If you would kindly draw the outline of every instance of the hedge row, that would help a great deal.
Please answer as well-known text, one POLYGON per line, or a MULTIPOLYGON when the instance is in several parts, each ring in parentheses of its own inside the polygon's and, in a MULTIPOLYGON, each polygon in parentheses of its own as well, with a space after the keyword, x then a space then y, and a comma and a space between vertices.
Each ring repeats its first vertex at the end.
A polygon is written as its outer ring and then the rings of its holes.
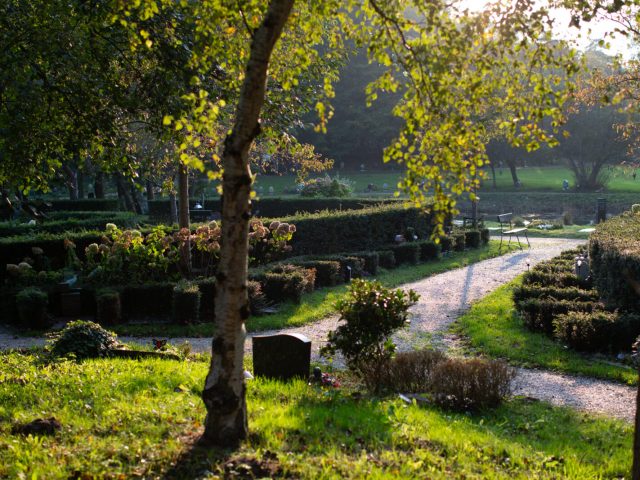
POLYGON ((68 200, 56 199, 58 200, 48 200, 46 201, 52 205, 52 210, 57 211, 85 211, 83 212, 92 211, 96 212, 109 211, 115 211, 119 210, 118 199, 90 199, 68 200))
MULTIPOLYGON (((325 211, 355 210, 374 207, 384 204, 398 204, 401 200, 390 199, 342 198, 263 198, 252 202, 252 212, 254 216, 271 218, 292 216, 301 213, 317 213, 325 211)), ((166 199, 148 201, 149 215, 152 219, 159 221, 167 221, 170 217, 170 202, 166 199)), ((219 199, 205 199, 204 208, 213 212, 220 212, 221 204, 219 199)), ((200 203, 199 199, 190 199, 190 208, 194 207, 196 202, 200 203)))
POLYGON ((402 233, 409 227, 413 227, 419 239, 428 239, 432 230, 431 215, 415 208, 405 208, 399 204, 379 207, 357 210, 341 211, 299 215, 282 219, 281 221, 295 224, 297 229, 291 243, 294 254, 299 255, 331 253, 346 251, 376 250, 394 241, 395 236, 402 233))
POLYGON ((581 280, 572 273, 575 255, 587 253, 582 249, 564 252, 554 259, 540 264, 523 276, 523 284, 513 290, 514 303, 528 329, 542 332, 555 338, 568 346, 580 351, 629 351, 635 338, 640 332, 640 315, 608 311, 600 299, 598 291, 591 287, 590 282, 581 280))
POLYGON ((637 310, 640 306, 640 215, 628 212, 598 225, 590 237, 589 252, 591 271, 594 283, 602 298, 609 307, 630 310, 637 310))
POLYGON ((88 230, 99 230, 104 228, 107 223, 114 223, 120 227, 130 228, 141 222, 145 218, 129 212, 119 212, 76 212, 52 212, 50 219, 31 225, 26 223, 8 222, 0 222, 0 237, 6 237, 17 236, 41 233, 59 233, 71 231, 88 230))

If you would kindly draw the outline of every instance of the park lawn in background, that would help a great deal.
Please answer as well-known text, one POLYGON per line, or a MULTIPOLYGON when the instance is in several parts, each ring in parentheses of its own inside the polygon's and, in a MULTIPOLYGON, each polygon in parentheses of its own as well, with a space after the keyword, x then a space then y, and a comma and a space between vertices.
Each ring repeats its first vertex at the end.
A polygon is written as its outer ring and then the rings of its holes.
POLYGON ((512 295, 513 287, 521 283, 521 277, 504 285, 472 305, 471 309, 451 327, 459 334, 463 336, 473 350, 494 358, 502 358, 514 364, 526 367, 537 367, 569 374, 582 375, 635 385, 638 381, 638 373, 633 368, 612 362, 597 356, 583 354, 566 348, 561 344, 541 333, 529 331, 516 313, 512 295))
POLYGON ((0 466, 0 478, 230 478, 252 466, 264 469, 255 477, 330 478, 575 478, 621 478, 630 472, 632 425, 523 399, 512 400, 495 410, 468 415, 448 413, 436 408, 405 404, 395 397, 381 398, 355 395, 351 386, 329 391, 300 380, 286 384, 258 379, 247 383, 250 437, 237 452, 194 448, 205 413, 199 394, 208 368, 206 356, 191 361, 103 359, 80 362, 60 360, 49 363, 42 355, 0 352, 0 466), (13 424, 53 416, 62 423, 62 430, 54 436, 22 436, 11 434, 13 424))
MULTIPOLYGON (((250 317, 247 322, 247 330, 251 332, 300 326, 317 321, 334 313, 333 305, 346 291, 347 285, 340 285, 335 287, 319 289, 311 293, 303 295, 301 304, 286 303, 279 306, 277 313, 255 317, 250 317)), ((487 246, 462 252, 454 252, 438 260, 416 265, 407 265, 391 270, 382 270, 375 278, 388 287, 395 287, 440 273, 458 268, 487 259, 508 253, 508 249, 499 250, 499 242, 492 241, 487 246)), ((207 337, 212 336, 214 326, 212 322, 208 322, 192 325, 186 325, 155 323, 126 324, 113 326, 113 330, 120 335, 146 336, 155 335, 166 337, 207 337)))
MULTIPOLYGON (((558 238, 581 239, 588 239, 591 232, 580 232, 580 230, 594 228, 594 225, 565 225, 562 229, 546 230, 533 227, 529 227, 527 231, 527 235, 532 238, 558 238)), ((484 221, 486 228, 499 228, 499 223, 492 221, 484 221)), ((500 237, 499 230, 491 230, 492 236, 495 239, 500 237)), ((520 237, 526 242, 523 235, 520 237)))

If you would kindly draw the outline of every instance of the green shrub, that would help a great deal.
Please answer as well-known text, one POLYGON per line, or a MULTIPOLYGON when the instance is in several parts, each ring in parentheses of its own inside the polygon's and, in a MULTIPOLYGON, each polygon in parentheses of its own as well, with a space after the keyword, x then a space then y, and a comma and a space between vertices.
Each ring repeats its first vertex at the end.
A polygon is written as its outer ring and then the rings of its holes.
POLYGON ((342 277, 345 281, 351 278, 359 278, 363 276, 364 272, 365 260, 354 255, 327 255, 320 257, 323 260, 337 261, 340 265, 342 277), (349 267, 352 270, 349 276, 349 267))
POLYGON ((602 298, 609 307, 635 311, 640 309, 640 298, 637 280, 640 276, 640 216, 629 212, 597 225, 596 230, 590 237, 589 248, 590 266, 594 284, 602 298))
POLYGON ((426 241, 420 242, 420 260, 424 262, 430 261, 438 259, 441 255, 441 244, 437 244, 432 241, 428 240, 426 241))
MULTIPOLYGON (((432 386, 431 377, 435 366, 447 358, 443 352, 435 350, 418 350, 398 353, 392 358, 383 364, 380 374, 380 384, 383 389, 400 393, 421 393, 430 391, 432 386)), ((363 374, 367 376, 376 374, 375 370, 368 372, 365 365, 363 369, 363 374)), ((365 379, 365 383, 371 384, 375 384, 376 378, 365 379)))
POLYGON ((364 260, 364 270, 371 275, 377 275, 379 264, 380 264, 379 253, 374 251, 370 252, 361 252, 363 251, 351 254, 356 257, 364 260))
POLYGON ((197 284, 185 281, 181 281, 173 288, 172 307, 172 316, 174 321, 179 323, 186 324, 197 323, 199 320, 201 293, 197 284))
POLYGON ((393 251, 395 258, 397 264, 409 264, 414 265, 419 263, 421 254, 421 246, 416 242, 409 242, 401 244, 392 246, 391 249, 393 251))
POLYGON ((599 351, 611 351, 615 353, 619 351, 629 351, 634 340, 640 333, 640 318, 634 314, 621 314, 617 312, 598 311, 590 312, 583 312, 573 311, 557 317, 554 321, 554 336, 563 343, 577 350, 590 352, 599 351))
POLYGON ((320 196, 325 197, 346 197, 350 196, 353 190, 353 183, 347 179, 337 176, 332 178, 328 174, 323 177, 312 179, 305 183, 300 193, 304 197, 316 197, 320 196))
POLYGON ((481 228, 480 231, 481 240, 482 244, 486 245, 488 244, 490 240, 491 234, 490 230, 487 228, 481 228))
POLYGON ((371 282, 355 279, 350 286, 347 294, 335 304, 343 323, 334 331, 329 332, 327 345, 321 349, 323 354, 334 354, 338 351, 342 353, 349 368, 362 378, 370 390, 377 391, 382 387, 382 372, 384 365, 393 355, 395 347, 390 335, 406 324, 409 307, 418 301, 419 296, 413 291, 393 290, 385 288, 378 282, 371 282), (364 371, 369 372, 365 376, 364 371))
POLYGON ((452 251, 454 243, 454 240, 452 236, 448 235, 447 235, 440 238, 441 250, 443 252, 448 252, 452 251))
POLYGON ((272 270, 262 274, 254 276, 253 280, 259 281, 262 286, 262 290, 269 301, 278 303, 290 300, 296 303, 300 303, 303 294, 312 291, 315 283, 315 269, 308 269, 291 265, 282 265, 276 267, 272 270))
POLYGON ((318 288, 334 286, 344 281, 344 276, 342 272, 342 267, 340 262, 333 260, 306 260, 304 261, 293 261, 292 264, 303 267, 306 269, 313 269, 316 271, 315 282, 315 287, 318 288))
POLYGON ((121 291, 121 297, 122 313, 124 318, 137 317, 168 318, 172 309, 172 303, 174 283, 166 282, 159 283, 153 282, 148 284, 138 285, 128 285, 123 287, 121 291))
POLYGON ((55 356, 63 356, 74 355, 77 359, 94 358, 108 355, 110 350, 117 346, 116 335, 113 333, 104 329, 99 325, 93 322, 80 320, 69 322, 65 328, 56 335, 51 344, 51 353, 55 356))
POLYGON ((215 277, 206 277, 194 281, 198 286, 201 295, 200 300, 200 321, 210 321, 214 319, 215 305, 215 283, 216 285, 215 277))
POLYGON ((383 207, 295 216, 286 218, 281 221, 295 224, 297 229, 291 243, 294 255, 324 254, 359 251, 365 250, 372 251, 384 248, 394 239, 397 232, 401 232, 409 225, 415 226, 417 235, 421 238, 428 238, 432 231, 430 215, 421 210, 393 205, 383 207))
POLYGON ((431 391, 437 404, 445 408, 457 411, 473 411, 481 408, 494 407, 500 404, 502 400, 511 394, 513 381, 516 375, 516 370, 499 360, 467 359, 452 358, 438 363, 434 367, 431 380, 431 391))
POLYGON ((531 330, 543 332, 547 334, 552 334, 554 329, 553 324, 554 319, 559 315, 566 314, 571 311, 588 312, 603 310, 603 304, 592 302, 583 302, 563 300, 556 300, 552 298, 532 298, 519 302, 516 306, 522 317, 526 326, 531 330))
POLYGON ((468 230, 464 232, 465 238, 465 246, 469 248, 479 248, 481 244, 481 232, 478 230, 468 230))
POLYGON ((265 309, 268 307, 268 303, 267 299, 262 290, 262 285, 258 282, 249 280, 247 283, 247 287, 249 304, 250 311, 252 315, 256 316, 264 314, 265 309))
POLYGON ((47 233, 53 234, 67 232, 85 230, 102 230, 107 223, 113 223, 127 227, 133 227, 145 218, 129 212, 77 212, 83 214, 88 214, 79 217, 72 212, 56 212, 58 215, 51 215, 50 219, 31 225, 26 223, 6 222, 0 222, 0 237, 5 237, 34 234, 47 233))
POLYGON ((552 298, 556 300, 560 300, 597 302, 599 298, 597 291, 593 290, 586 290, 574 287, 567 287, 543 286, 535 285, 522 285, 514 288, 513 293, 513 299, 516 304, 531 298, 552 298))
POLYGON ((636 214, 640 213, 640 204, 633 204, 631 208, 631 212, 634 214, 636 214))
POLYGON ((58 199, 49 201, 52 205, 52 209, 55 211, 80 211, 84 212, 95 211, 95 212, 114 211, 118 211, 118 200, 112 199, 87 199, 69 200, 58 199))
POLYGON ((457 252, 461 252, 464 251, 466 245, 465 242, 465 234, 463 233, 454 233, 450 236, 452 237, 453 245, 453 250, 457 252))
POLYGON ((120 296, 119 292, 111 289, 104 289, 96 293, 96 317, 98 322, 103 325, 117 324, 121 321, 122 315, 120 296))
POLYGON ((20 320, 22 326, 33 328, 41 328, 47 326, 47 314, 48 294, 36 287, 27 287, 16 294, 16 304, 20 320))
POLYGON ((573 273, 565 273, 561 271, 556 273, 547 273, 534 269, 525 273, 523 277, 523 284, 528 285, 555 286, 561 288, 573 287, 578 288, 590 288, 590 282, 582 280, 573 273))
POLYGON ((390 250, 377 251, 379 259, 379 266, 386 269, 392 269, 396 267, 396 262, 394 252, 390 250))

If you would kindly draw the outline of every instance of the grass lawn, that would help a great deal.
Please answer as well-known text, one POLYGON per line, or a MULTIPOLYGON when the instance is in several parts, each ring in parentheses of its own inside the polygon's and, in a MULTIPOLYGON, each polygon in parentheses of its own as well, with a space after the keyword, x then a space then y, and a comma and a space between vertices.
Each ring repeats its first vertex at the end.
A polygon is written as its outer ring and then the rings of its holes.
MULTIPOLYGON (((286 303, 280 306, 278 312, 274 314, 250 318, 247 323, 247 328, 249 332, 299 326, 319 320, 333 313, 333 304, 346 290, 346 284, 334 287, 320 289, 304 295, 301 304, 286 303)), ((404 266, 391 270, 382 270, 376 278, 388 287, 393 287, 480 261, 507 253, 504 247, 501 253, 498 249, 499 242, 492 241, 485 247, 477 249, 453 253, 441 260, 413 266, 404 266)), ((193 325, 157 324, 130 324, 114 326, 113 330, 120 335, 128 335, 141 336, 158 335, 166 337, 207 337, 212 335, 214 327, 212 321, 193 325)))
POLYGON ((199 396, 208 365, 205 358, 191 361, 102 359, 82 362, 58 361, 50 363, 36 354, 0 353, 0 478, 58 479, 79 478, 255 478, 247 474, 253 466, 255 477, 324 478, 473 478, 477 479, 550 478, 625 478, 631 469, 631 425, 526 400, 514 400, 497 409, 472 415, 447 413, 435 408, 404 404, 395 397, 381 398, 354 396, 348 388, 329 391, 300 382, 285 384, 255 379, 248 384, 250 438, 237 452, 206 450, 191 446, 201 431, 205 411, 199 396), (13 424, 54 416, 63 426, 55 436, 23 436, 11 434, 13 424))
POLYGON ((639 374, 632 368, 593 356, 584 355, 569 349, 540 333, 529 331, 516 314, 512 297, 512 288, 521 281, 517 279, 501 287, 473 305, 469 311, 459 319, 453 328, 466 338, 470 347, 491 357, 503 358, 514 364, 530 367, 539 367, 565 373, 590 376, 625 383, 631 385, 637 384, 639 374))
MULTIPOLYGON (((580 232, 582 229, 593 228, 593 225, 565 225, 562 229, 548 230, 544 230, 536 228, 528 228, 527 233, 530 238, 559 238, 582 239, 588 239, 591 232, 580 232)), ((485 221, 485 226, 489 228, 499 228, 499 223, 492 221, 485 221)), ((493 238, 499 238, 499 233, 496 231, 492 231, 493 238)))

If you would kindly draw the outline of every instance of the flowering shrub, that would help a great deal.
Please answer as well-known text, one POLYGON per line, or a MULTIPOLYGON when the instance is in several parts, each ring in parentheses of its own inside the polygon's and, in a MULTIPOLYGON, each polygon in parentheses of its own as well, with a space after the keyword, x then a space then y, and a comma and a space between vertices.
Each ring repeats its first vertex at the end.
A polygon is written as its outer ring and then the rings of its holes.
POLYGON ((255 264, 263 264, 278 260, 284 257, 285 253, 289 252, 293 249, 288 243, 292 238, 296 230, 295 225, 277 221, 271 222, 267 228, 259 219, 252 219, 250 223, 249 243, 250 247, 250 261, 255 264))
POLYGON ((177 276, 178 251, 180 243, 190 236, 188 230, 186 234, 181 231, 173 235, 167 235, 164 225, 155 227, 146 237, 138 230, 120 230, 113 224, 107 224, 106 233, 100 245, 93 243, 86 247, 85 252, 87 261, 83 269, 87 280, 93 283, 111 284, 124 283, 143 283, 149 281, 157 281, 170 279, 177 276))

